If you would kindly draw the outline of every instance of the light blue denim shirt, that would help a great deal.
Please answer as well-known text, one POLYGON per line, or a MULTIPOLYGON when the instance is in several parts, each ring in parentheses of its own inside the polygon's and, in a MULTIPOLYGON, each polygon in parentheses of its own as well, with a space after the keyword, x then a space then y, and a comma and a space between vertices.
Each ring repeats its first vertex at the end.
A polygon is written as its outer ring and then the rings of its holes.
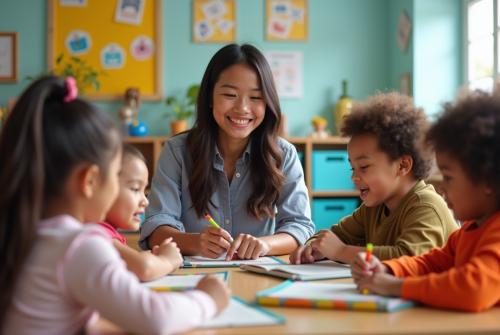
MULTIPOLYGON (((238 159, 236 165, 236 170, 230 185, 223 170, 224 162, 216 148, 213 166, 219 173, 218 184, 211 199, 217 209, 210 207, 213 219, 234 238, 241 234, 249 234, 255 237, 267 236, 279 233, 287 233, 293 236, 300 244, 304 244, 315 231, 315 226, 311 219, 310 204, 302 167, 297 156, 295 147, 280 137, 279 146, 282 153, 283 161, 281 170, 286 179, 276 206, 277 213, 276 218, 264 217, 261 222, 249 215, 246 210, 247 200, 252 189, 252 180, 249 164, 251 140, 246 148, 242 158, 238 159)), ((146 210, 146 220, 142 223, 139 245, 144 250, 148 249, 147 238, 158 227, 164 225, 172 227, 182 232, 201 233, 209 223, 204 217, 198 218, 194 209, 188 187, 191 174, 191 160, 186 142, 187 134, 183 134, 167 140, 158 159, 156 170, 153 176, 151 190, 148 197, 150 203, 146 210)))

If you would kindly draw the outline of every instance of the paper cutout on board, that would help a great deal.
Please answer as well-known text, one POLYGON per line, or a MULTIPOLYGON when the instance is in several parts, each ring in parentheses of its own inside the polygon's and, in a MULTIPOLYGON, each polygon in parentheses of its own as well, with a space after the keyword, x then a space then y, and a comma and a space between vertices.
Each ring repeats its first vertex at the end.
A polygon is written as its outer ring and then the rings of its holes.
POLYGON ((105 69, 120 69, 124 67, 125 61, 125 50, 119 45, 115 43, 109 43, 101 50, 100 55, 101 66, 105 69))
POLYGON ((118 0, 115 15, 115 21, 118 22, 135 25, 141 25, 146 0, 118 0))
POLYGON ((88 53, 91 47, 92 42, 90 34, 84 31, 80 30, 72 30, 68 35, 65 40, 65 45, 68 51, 72 55, 82 55, 88 53))
POLYGON ((235 23, 231 20, 224 19, 220 18, 222 19, 218 19, 215 24, 216 26, 223 35, 227 34, 233 28, 234 24, 235 23))
POLYGON ((274 17, 269 20, 268 30, 268 34, 274 36, 284 39, 288 38, 293 22, 289 19, 284 19, 276 17, 274 17))
POLYGON ((201 40, 206 40, 212 36, 214 34, 215 30, 210 23, 205 20, 199 20, 195 25, 195 35, 201 40))
POLYGON ((265 56, 271 68, 278 93, 279 98, 302 98, 303 94, 303 57, 302 52, 295 52, 281 51, 279 52, 266 52, 265 56))
POLYGON ((272 6, 272 10, 271 11, 272 15, 286 15, 286 16, 290 15, 291 7, 291 6, 290 2, 286 1, 273 1, 271 5, 272 6))
POLYGON ((300 7, 292 6, 291 9, 290 18, 300 24, 304 23, 303 22, 304 17, 305 9, 300 7))
POLYGON ((60 6, 63 7, 86 7, 87 5, 87 0, 60 0, 60 6))
POLYGON ((204 16, 207 21, 211 21, 222 16, 227 13, 228 9, 226 5, 223 1, 219 0, 215 0, 205 4, 201 7, 202 13, 203 11, 204 16))
POLYGON ((131 42, 130 47, 130 51, 132 58, 137 60, 142 61, 146 60, 152 57, 154 53, 154 43, 152 39, 144 35, 142 35, 137 37, 131 42))
POLYGON ((401 51, 401 52, 405 53, 407 48, 407 47, 410 37, 412 25, 411 22, 406 14, 407 13, 403 10, 402 10, 399 17, 396 34, 396 39, 400 47, 401 51))

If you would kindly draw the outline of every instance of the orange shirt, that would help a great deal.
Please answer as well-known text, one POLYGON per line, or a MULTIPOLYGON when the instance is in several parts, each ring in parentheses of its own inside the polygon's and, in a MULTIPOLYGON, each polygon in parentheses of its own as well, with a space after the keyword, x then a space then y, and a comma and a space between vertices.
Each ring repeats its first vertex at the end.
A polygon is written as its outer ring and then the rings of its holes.
POLYGON ((396 277, 406 277, 402 287, 402 298, 417 301, 431 306, 477 312, 487 309, 495 305, 500 305, 500 212, 497 212, 478 228, 475 221, 467 221, 461 229, 457 230, 451 234, 445 246, 441 248, 433 248, 429 253, 414 257, 404 256, 400 258, 382 262, 391 268, 396 277))

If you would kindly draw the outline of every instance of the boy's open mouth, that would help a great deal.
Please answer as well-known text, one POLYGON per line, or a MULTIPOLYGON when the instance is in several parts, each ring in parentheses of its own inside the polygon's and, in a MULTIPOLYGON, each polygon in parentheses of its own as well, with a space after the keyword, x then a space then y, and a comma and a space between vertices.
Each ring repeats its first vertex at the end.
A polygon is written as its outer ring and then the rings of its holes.
POLYGON ((368 188, 361 188, 359 189, 360 191, 360 198, 364 200, 366 197, 370 189, 368 188))

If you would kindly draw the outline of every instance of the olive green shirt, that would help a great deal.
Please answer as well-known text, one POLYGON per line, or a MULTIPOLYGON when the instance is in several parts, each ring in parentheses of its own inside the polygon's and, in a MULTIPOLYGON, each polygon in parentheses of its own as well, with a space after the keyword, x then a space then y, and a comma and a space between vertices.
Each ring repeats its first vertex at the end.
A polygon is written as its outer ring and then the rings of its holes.
MULTIPOLYGON (((381 260, 387 260, 406 255, 420 255, 427 252, 432 248, 444 246, 449 236, 458 226, 446 204, 440 195, 436 193, 433 185, 426 185, 423 181, 419 181, 407 194, 393 213, 386 217, 384 204, 372 207, 368 207, 364 204, 354 211, 352 215, 345 217, 339 221, 338 225, 333 225, 331 229, 345 245, 364 246, 368 243, 374 244, 373 254, 381 260)), ((308 240, 307 245, 315 239, 317 234, 308 240)))

